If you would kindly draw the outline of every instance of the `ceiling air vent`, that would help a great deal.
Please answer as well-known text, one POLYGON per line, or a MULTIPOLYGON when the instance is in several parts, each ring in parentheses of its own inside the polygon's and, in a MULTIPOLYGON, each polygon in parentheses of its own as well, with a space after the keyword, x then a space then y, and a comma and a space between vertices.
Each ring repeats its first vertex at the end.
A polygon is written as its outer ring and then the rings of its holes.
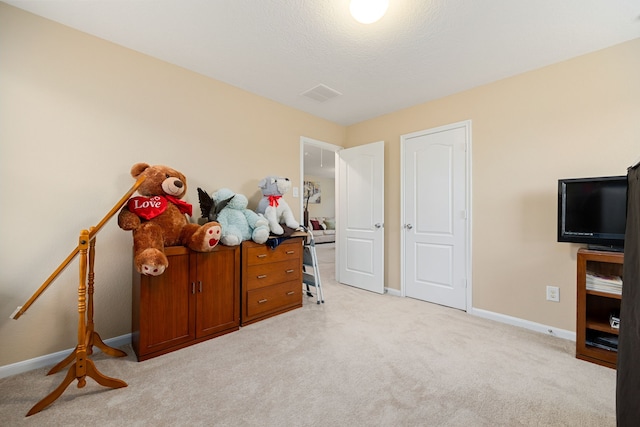
POLYGON ((328 100, 341 95, 341 93, 323 84, 320 84, 302 93, 301 95, 319 102, 324 102, 328 100))

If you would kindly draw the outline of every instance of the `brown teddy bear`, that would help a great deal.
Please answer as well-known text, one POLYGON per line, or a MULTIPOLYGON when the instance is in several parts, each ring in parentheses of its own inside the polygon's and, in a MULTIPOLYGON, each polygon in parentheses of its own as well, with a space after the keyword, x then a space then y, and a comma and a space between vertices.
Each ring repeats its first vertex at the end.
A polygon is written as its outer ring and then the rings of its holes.
POLYGON ((186 246, 195 251, 202 252, 211 251, 219 242, 221 235, 221 225, 214 221, 201 225, 190 223, 184 214, 192 215, 192 205, 180 200, 186 193, 187 187, 185 175, 164 165, 151 166, 146 163, 137 163, 131 169, 131 176, 137 180, 142 176, 146 177, 137 190, 141 196, 132 197, 121 210, 118 216, 118 224, 122 229, 133 231, 134 249, 134 262, 138 271, 143 274, 153 276, 161 275, 168 266, 168 260, 164 252, 164 246, 186 246))

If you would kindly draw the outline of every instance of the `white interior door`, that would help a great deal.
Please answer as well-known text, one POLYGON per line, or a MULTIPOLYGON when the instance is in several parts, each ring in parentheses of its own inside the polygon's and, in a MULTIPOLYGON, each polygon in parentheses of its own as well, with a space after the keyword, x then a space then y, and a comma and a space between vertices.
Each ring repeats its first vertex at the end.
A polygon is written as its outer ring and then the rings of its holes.
POLYGON ((403 156, 403 213, 404 283, 406 296, 460 309, 466 309, 467 296, 468 208, 467 155, 470 139, 470 121, 402 136, 401 141, 403 156))
POLYGON ((382 141, 339 151, 337 173, 338 197, 337 244, 337 281, 349 285, 377 293, 384 293, 384 142, 382 141))

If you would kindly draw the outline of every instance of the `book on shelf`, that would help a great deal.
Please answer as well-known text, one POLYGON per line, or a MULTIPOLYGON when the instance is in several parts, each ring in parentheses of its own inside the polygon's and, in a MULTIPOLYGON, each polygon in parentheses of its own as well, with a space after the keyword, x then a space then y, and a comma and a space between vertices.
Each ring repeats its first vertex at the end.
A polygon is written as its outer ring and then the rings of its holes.
POLYGON ((622 292, 622 278, 619 276, 609 276, 596 273, 592 272, 587 272, 586 277, 586 289, 589 290, 611 293, 620 295, 622 292))

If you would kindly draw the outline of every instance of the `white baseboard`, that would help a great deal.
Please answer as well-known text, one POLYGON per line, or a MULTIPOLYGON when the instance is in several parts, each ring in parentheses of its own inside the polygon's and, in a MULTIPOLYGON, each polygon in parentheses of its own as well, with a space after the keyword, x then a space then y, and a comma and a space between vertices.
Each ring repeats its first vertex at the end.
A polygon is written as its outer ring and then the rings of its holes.
POLYGON ((391 288, 385 288, 384 291, 390 295, 397 296, 401 296, 401 294, 400 290, 395 289, 391 288))
MULTIPOLYGON (((0 368, 0 378, 3 378, 40 368, 54 365, 58 363, 70 354, 75 348, 70 349, 61 351, 8 365, 2 366, 0 368)), ((131 343, 131 333, 104 340, 105 344, 111 347, 117 348, 131 343)), ((94 346, 94 354, 100 352, 98 348, 94 346)))
MULTIPOLYGON (((481 309, 472 308, 466 312, 472 315, 520 327, 542 333, 573 341, 575 342, 576 338, 576 333, 572 331, 557 328, 506 315, 481 309)), ((393 288, 385 288, 385 293, 395 296, 401 296, 401 291, 393 288)))
POLYGON ((480 309, 473 308, 467 313, 480 317, 516 326, 565 339, 575 341, 576 339, 576 334, 574 332, 553 327, 498 313, 480 309))

